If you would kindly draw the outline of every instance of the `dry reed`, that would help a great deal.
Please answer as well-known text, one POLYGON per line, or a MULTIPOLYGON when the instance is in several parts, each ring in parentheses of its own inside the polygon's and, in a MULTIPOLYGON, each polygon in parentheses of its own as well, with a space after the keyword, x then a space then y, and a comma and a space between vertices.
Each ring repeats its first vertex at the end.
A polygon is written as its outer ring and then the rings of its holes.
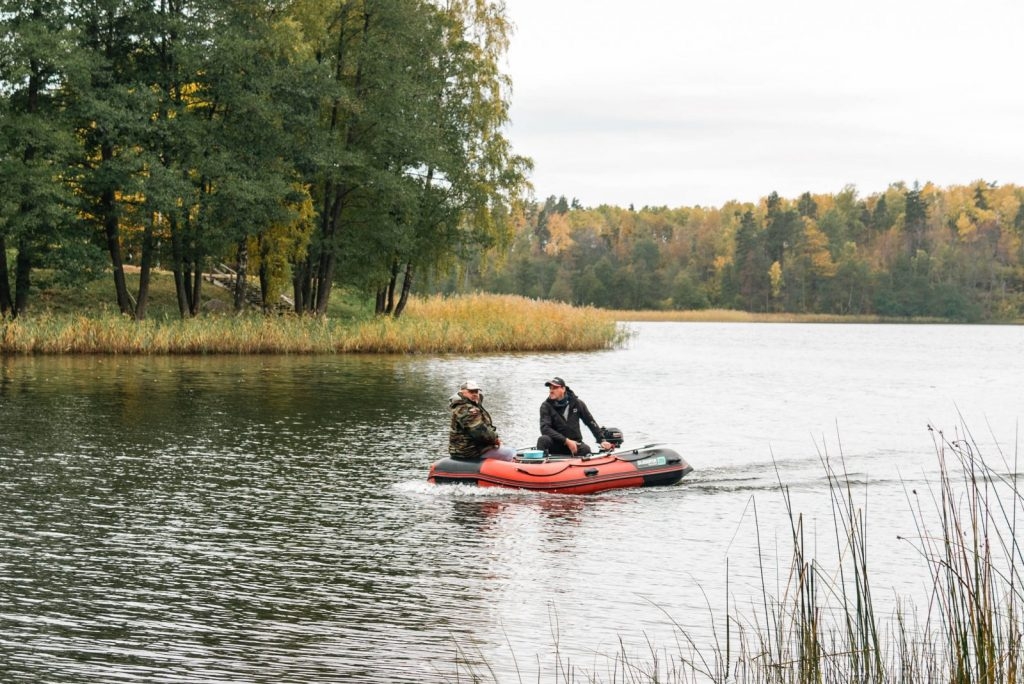
POLYGON ((895 318, 872 315, 850 315, 798 313, 759 313, 725 309, 708 309, 704 310, 654 310, 646 311, 624 310, 614 310, 607 312, 618 321, 655 322, 704 322, 811 323, 937 323, 948 322, 941 319, 927 318, 895 318))
POLYGON ((606 312, 517 297, 484 295, 414 299, 400 319, 383 316, 360 320, 339 321, 313 317, 244 315, 240 316, 205 316, 193 319, 147 320, 139 322, 109 314, 96 317, 47 315, 0 321, 0 353, 15 354, 272 354, 363 353, 476 353, 533 351, 584 351, 610 348, 622 343, 626 334, 606 312))

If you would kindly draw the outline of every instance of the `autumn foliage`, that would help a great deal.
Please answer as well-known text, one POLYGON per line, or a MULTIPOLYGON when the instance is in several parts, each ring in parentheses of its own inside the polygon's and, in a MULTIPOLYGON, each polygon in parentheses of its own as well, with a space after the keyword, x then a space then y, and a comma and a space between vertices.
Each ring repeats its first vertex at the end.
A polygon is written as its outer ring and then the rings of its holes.
MULTIPOLYGON (((639 210, 609 206, 588 208, 553 197, 532 207, 522 221, 515 241, 497 260, 475 264, 457 285, 614 309, 665 310, 729 309, 749 312, 940 318, 952 320, 1019 320, 1024 314, 1024 187, 978 181, 967 185, 947 187, 894 184, 883 192, 863 197, 851 186, 835 194, 805 194, 792 200, 772 194, 755 203, 730 202, 720 207, 645 207, 639 210)), ((434 284, 441 291, 457 288, 453 279, 434 284)))

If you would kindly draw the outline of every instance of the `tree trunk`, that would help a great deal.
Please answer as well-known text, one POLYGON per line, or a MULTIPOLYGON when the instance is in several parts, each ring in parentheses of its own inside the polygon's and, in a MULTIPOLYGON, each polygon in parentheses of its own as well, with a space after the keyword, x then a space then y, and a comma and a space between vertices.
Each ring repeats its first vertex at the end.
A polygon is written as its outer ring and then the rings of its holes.
POLYGON ((135 320, 140 321, 145 319, 152 266, 154 246, 153 233, 153 222, 156 218, 152 216, 145 229, 142 244, 142 252, 140 264, 140 275, 138 293, 135 309, 135 320))
POLYGON ((9 278, 9 270, 6 253, 6 239, 0 234, 0 317, 6 316, 8 312, 12 312, 12 316, 16 314, 13 310, 13 303, 11 297, 9 278))
POLYGON ((196 263, 195 271, 192 277, 193 283, 192 290, 190 314, 194 317, 198 315, 200 306, 201 294, 202 270, 198 263, 196 263))
POLYGON ((32 265, 31 252, 26 239, 20 241, 15 267, 15 290, 13 315, 16 316, 26 313, 30 282, 30 274, 32 265))
POLYGON ((176 296, 180 318, 187 319, 190 308, 186 284, 186 275, 183 270, 185 259, 181 230, 176 217, 172 216, 170 222, 172 261, 172 271, 174 278, 176 296))
POLYGON ((327 266, 321 273, 317 280, 316 294, 316 298, 314 310, 318 316, 325 316, 326 312, 332 290, 334 263, 335 260, 333 256, 329 256, 327 266))
POLYGON ((411 290, 414 274, 414 266, 411 261, 407 263, 404 276, 402 289, 399 301, 394 311, 394 318, 398 319, 403 312, 408 300, 411 290))
MULTIPOLYGON (((12 303, 9 288, 5 245, 1 245, 3 265, 2 274, 3 280, 1 297, 7 306, 0 305, 5 310, 10 309, 12 318, 24 313, 27 307, 32 263, 32 252, 28 237, 23 233, 17 240, 18 251, 15 263, 15 285, 14 298, 12 303)), ((38 117, 41 85, 40 72, 41 68, 38 60, 32 59, 30 63, 30 70, 28 82, 26 112, 33 118, 38 117)), ((26 143, 22 156, 22 160, 26 168, 31 167, 36 155, 36 149, 30 138, 26 143)), ((19 215, 27 215, 32 208, 29 202, 23 198, 19 205, 19 215)), ((41 9, 37 6, 32 11, 33 19, 39 22, 42 18, 41 9)))
POLYGON ((248 241, 243 237, 239 242, 237 248, 236 277, 234 292, 234 311, 237 313, 243 312, 246 302, 247 277, 248 257, 248 241))
POLYGON ((270 313, 272 307, 269 299, 270 287, 270 278, 267 266, 270 248, 265 244, 264 237, 261 233, 257 238, 258 253, 260 258, 259 262, 258 277, 260 288, 261 311, 265 314, 270 313))
POLYGON ((312 257, 308 256, 295 266, 293 276, 293 288, 294 312, 300 315, 312 310, 312 257))
POLYGON ((272 309, 272 305, 269 299, 270 284, 270 280, 265 261, 261 261, 258 275, 260 285, 261 307, 263 314, 269 314, 272 309))
POLYGON ((320 265, 317 276, 316 300, 315 311, 317 315, 321 316, 325 315, 333 283, 333 274, 336 259, 332 252, 326 252, 321 255, 320 265))
POLYGON ((333 285, 333 275, 336 265, 335 246, 343 208, 350 189, 340 184, 334 186, 334 197, 330 204, 330 212, 324 216, 321 225, 322 239, 320 247, 320 256, 317 271, 315 275, 316 286, 315 303, 315 310, 318 315, 325 315, 333 285))
POLYGON ((181 319, 187 318, 189 308, 187 304, 187 297, 184 282, 184 276, 181 269, 175 264, 172 270, 174 280, 176 296, 179 312, 181 319))
MULTIPOLYGON (((100 210, 109 254, 111 259, 117 301, 121 314, 134 315, 134 310, 128 294, 124 273, 119 234, 119 223, 116 211, 115 192, 113 188, 107 188, 102 192, 100 210)), ((101 154, 104 162, 109 163, 114 156, 112 147, 107 144, 103 144, 101 154)))
POLYGON ((176 219, 171 218, 173 270, 179 314, 183 320, 192 317, 196 309, 192 275, 191 258, 186 249, 184 234, 176 219))
POLYGON ((194 306, 194 294, 192 286, 193 279, 192 276, 193 271, 190 266, 186 264, 182 269, 182 285, 186 309, 183 314, 183 318, 191 317, 194 306))
POLYGON ((399 268, 399 264, 397 260, 392 262, 390 278, 387 289, 387 296, 385 313, 390 315, 394 310, 395 300, 394 300, 399 268))

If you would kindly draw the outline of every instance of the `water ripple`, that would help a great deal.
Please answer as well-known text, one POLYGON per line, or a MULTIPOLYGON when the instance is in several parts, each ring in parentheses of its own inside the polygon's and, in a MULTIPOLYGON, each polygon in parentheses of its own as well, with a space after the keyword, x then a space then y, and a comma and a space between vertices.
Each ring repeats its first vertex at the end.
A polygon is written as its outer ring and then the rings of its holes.
MULTIPOLYGON (((914 551, 896 538, 915 528, 906 513, 906 488, 933 482, 935 462, 922 426, 980 372, 975 355, 944 356, 924 327, 764 327, 697 326, 645 327, 627 350, 602 353, 454 357, 98 359, 0 359, 5 432, 0 453, 0 679, 5 682, 410 682, 451 680, 457 653, 491 667, 506 682, 550 667, 554 644, 580 664, 624 649, 641 654, 675 644, 679 625, 699 640, 710 640, 728 605, 749 604, 770 572, 787 568, 792 521, 778 489, 784 484, 813 541, 831 550, 832 500, 819 441, 807 436, 834 429, 837 415, 853 425, 839 460, 871 516, 872 557, 884 557, 901 575, 883 579, 914 588, 914 551), (474 377, 486 386, 489 405, 508 444, 532 444, 544 379, 555 373, 571 380, 603 423, 621 426, 632 443, 670 442, 697 468, 677 487, 570 496, 426 483, 427 466, 445 450, 448 399, 458 378, 474 377), (915 365, 923 347, 928 368, 915 365)), ((1014 379, 1023 373, 1015 331, 1001 327, 957 348, 993 350, 990 361, 1014 379)), ((993 380, 971 409, 1015 406, 1018 387, 993 380)))

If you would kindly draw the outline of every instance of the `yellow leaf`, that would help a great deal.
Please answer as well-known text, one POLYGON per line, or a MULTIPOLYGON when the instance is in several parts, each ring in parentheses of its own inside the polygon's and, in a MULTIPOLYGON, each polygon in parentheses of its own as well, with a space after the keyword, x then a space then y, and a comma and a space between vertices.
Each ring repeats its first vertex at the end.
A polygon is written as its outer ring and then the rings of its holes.
POLYGON ((966 212, 962 212, 956 222, 957 232, 961 239, 966 240, 970 239, 976 231, 977 226, 966 212))
POLYGON ((572 246, 573 242, 571 231, 572 226, 564 214, 553 213, 548 218, 548 222, 547 226, 549 234, 549 238, 548 242, 545 246, 545 252, 551 256, 556 256, 572 246))

